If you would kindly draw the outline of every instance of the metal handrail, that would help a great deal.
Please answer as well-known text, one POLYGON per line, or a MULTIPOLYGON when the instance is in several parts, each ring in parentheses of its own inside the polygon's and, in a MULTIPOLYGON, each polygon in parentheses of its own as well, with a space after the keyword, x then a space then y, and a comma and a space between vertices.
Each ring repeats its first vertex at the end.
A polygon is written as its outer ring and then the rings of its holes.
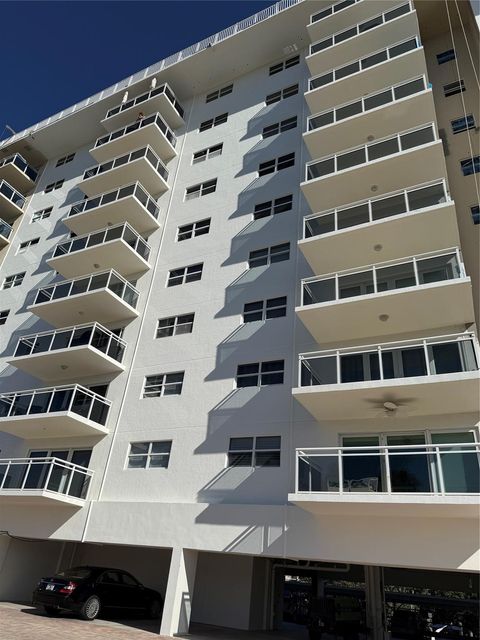
POLYGON ((174 93, 169 86, 168 83, 164 83, 160 87, 154 88, 138 96, 112 108, 108 111, 105 117, 105 120, 125 110, 127 110, 137 105, 145 103, 149 99, 158 95, 165 94, 179 115, 183 118, 184 114, 184 110, 177 99, 174 93))
POLYGON ((27 199, 19 192, 14 188, 5 180, 0 180, 0 193, 18 207, 22 209, 27 199))
POLYGON ((175 147, 177 139, 160 114, 157 113, 135 121, 108 134, 104 136, 99 137, 94 144, 94 148, 101 146, 152 124, 156 124, 173 147, 175 147))
POLYGON ((135 197, 154 218, 158 218, 160 209, 155 201, 141 184, 139 181, 133 183, 108 192, 97 195, 87 199, 82 200, 73 204, 70 208, 67 217, 74 216, 93 209, 110 204, 114 202, 130 196, 135 197))
POLYGON ((141 158, 146 158, 158 174, 167 182, 169 172, 162 161, 151 147, 149 145, 132 151, 127 154, 123 154, 107 161, 100 163, 89 168, 84 171, 83 180, 87 180, 121 166, 124 166, 141 158))

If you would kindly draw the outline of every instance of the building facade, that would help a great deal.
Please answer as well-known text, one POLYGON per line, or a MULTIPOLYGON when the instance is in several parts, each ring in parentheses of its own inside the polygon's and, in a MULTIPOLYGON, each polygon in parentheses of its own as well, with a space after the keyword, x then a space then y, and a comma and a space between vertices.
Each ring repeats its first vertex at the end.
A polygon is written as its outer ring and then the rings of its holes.
POLYGON ((364 638, 396 637, 425 623, 455 623, 474 630, 478 593, 479 533, 479 350, 477 334, 479 243, 478 29, 470 2, 423 0, 343 0, 339 2, 285 0, 0 143, 0 331, 2 366, 0 381, 0 599, 27 599, 39 578, 76 563, 125 568, 166 597, 160 632, 166 635, 187 632, 191 622, 244 629, 281 629, 321 618, 334 629, 353 610, 364 638))

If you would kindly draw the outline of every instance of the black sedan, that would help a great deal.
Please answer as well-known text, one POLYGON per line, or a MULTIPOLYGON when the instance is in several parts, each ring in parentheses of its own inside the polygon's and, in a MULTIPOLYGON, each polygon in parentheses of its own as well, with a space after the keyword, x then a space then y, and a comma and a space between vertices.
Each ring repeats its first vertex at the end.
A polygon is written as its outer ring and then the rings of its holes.
POLYGON ((38 584, 33 594, 33 604, 42 606, 48 615, 56 615, 63 610, 72 611, 85 620, 94 620, 101 612, 117 612, 123 615, 136 614, 144 614, 151 618, 160 618, 163 607, 163 598, 157 591, 145 587, 130 574, 124 570, 101 567, 85 566, 80 566, 61 571, 51 577, 42 578, 38 584))

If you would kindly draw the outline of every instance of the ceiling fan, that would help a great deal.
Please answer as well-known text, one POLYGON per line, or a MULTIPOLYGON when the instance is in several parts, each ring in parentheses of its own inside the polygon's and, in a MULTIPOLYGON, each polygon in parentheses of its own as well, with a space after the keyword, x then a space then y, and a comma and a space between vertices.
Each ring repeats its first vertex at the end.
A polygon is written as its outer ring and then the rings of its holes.
POLYGON ((408 409, 411 404, 416 401, 416 398, 408 397, 410 398, 396 398, 386 397, 382 399, 366 399, 365 402, 371 405, 371 408, 375 410, 375 417, 385 417, 389 418, 396 417, 406 417, 410 415, 408 409))

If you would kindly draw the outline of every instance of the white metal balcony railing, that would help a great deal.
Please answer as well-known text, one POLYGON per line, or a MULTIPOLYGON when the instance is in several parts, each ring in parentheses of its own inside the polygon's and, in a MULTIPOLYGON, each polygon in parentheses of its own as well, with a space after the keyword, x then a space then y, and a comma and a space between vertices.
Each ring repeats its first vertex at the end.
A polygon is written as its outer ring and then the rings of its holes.
POLYGON ((100 425, 105 426, 107 420, 111 402, 105 398, 85 387, 77 384, 55 387, 41 388, 33 390, 4 393, 0 394, 0 428, 3 419, 25 416, 25 417, 38 416, 42 414, 71 413, 100 425))
MULTIPOLYGON (((167 97, 181 118, 184 116, 184 110, 177 99, 175 95, 168 85, 166 83, 162 85, 125 102, 110 109, 105 116, 105 120, 109 118, 133 107, 138 106, 152 98, 163 94, 167 97)), ((173 142, 171 143, 175 146, 173 142)))
POLYGON ((318 277, 310 277, 301 280, 301 304, 305 306, 369 295, 373 296, 379 293, 390 291, 400 290, 454 280, 467 277, 458 247, 450 250, 438 252, 375 264, 368 267, 347 270, 318 277))
POLYGON ((348 77, 384 63, 397 57, 410 52, 420 47, 420 41, 416 36, 395 44, 389 47, 373 53, 332 70, 309 79, 309 90, 311 91, 325 86, 342 79, 348 77))
POLYGON ((144 128, 152 124, 155 124, 165 136, 172 146, 175 147, 177 141, 176 137, 166 123, 159 113, 154 114, 136 121, 126 126, 116 130, 109 134, 98 138, 95 143, 94 148, 97 148, 131 133, 144 128))
POLYGON ((22 194, 12 187, 4 180, 0 180, 0 194, 16 206, 21 209, 22 209, 25 203, 26 199, 22 194))
POLYGON ((331 210, 326 212, 310 214, 304 218, 304 239, 340 231, 361 225, 371 224, 389 217, 413 213, 420 213, 426 209, 440 205, 451 200, 447 190, 445 178, 431 183, 418 185, 370 199, 355 203, 348 206, 331 210))
POLYGON ((463 333, 422 339, 392 342, 380 344, 329 350, 299 355, 299 387, 308 387, 320 385, 336 385, 406 378, 478 371, 479 356, 477 343, 473 333, 463 333))
POLYGON ((332 4, 326 8, 316 13, 311 15, 310 20, 310 24, 312 24, 332 15, 355 4, 364 0, 342 0, 332 4))
POLYGON ((368 112, 383 106, 394 103, 427 90, 427 84, 426 77, 424 75, 392 86, 365 96, 357 100, 350 102, 311 116, 307 118, 307 128, 309 132, 319 129, 368 112))
POLYGON ((48 492, 82 500, 86 500, 93 471, 79 465, 54 457, 0 459, 0 496, 21 492, 30 495, 36 492, 48 492))
POLYGON ((3 238, 8 239, 12 231, 12 227, 2 219, 0 217, 0 234, 3 238))
POLYGON ((100 245, 104 245, 117 240, 122 240, 138 254, 142 258, 147 262, 150 252, 150 246, 127 222, 94 232, 76 237, 67 241, 57 244, 51 258, 55 258, 100 245))
POLYGON ((480 446, 477 442, 459 442, 461 443, 370 446, 335 447, 296 449, 295 493, 313 493, 334 492, 338 494, 363 493, 380 493, 388 495, 401 493, 438 495, 443 496, 451 494, 479 494, 480 446))
POLYGON ((334 155, 307 163, 306 168, 306 181, 322 178, 349 169, 391 156, 436 142, 438 140, 434 123, 428 124, 381 139, 334 155))
POLYGON ((139 294, 138 290, 114 270, 108 271, 76 279, 66 280, 38 289, 33 305, 40 304, 96 291, 101 289, 105 289, 109 290, 116 295, 133 308, 136 308, 139 294))
POLYGON ((94 177, 133 162, 142 158, 145 158, 156 172, 166 181, 168 181, 168 171, 164 164, 154 151, 149 146, 136 150, 113 159, 96 165, 86 170, 83 176, 83 180, 87 180, 94 177))
POLYGON ((31 181, 35 182, 37 178, 38 174, 27 162, 20 154, 17 153, 4 159, 0 160, 0 168, 6 165, 11 164, 13 165, 28 177, 31 181))
POLYGON ((122 362, 127 343, 115 334, 98 323, 91 323, 23 336, 19 339, 14 354, 14 358, 48 353, 59 350, 90 346, 120 363, 122 362))
POLYGON ((383 25, 414 10, 410 1, 397 5, 397 6, 385 12, 376 15, 364 21, 353 26, 338 32, 328 37, 310 45, 310 55, 323 51, 328 48, 355 37, 361 34, 383 25))

